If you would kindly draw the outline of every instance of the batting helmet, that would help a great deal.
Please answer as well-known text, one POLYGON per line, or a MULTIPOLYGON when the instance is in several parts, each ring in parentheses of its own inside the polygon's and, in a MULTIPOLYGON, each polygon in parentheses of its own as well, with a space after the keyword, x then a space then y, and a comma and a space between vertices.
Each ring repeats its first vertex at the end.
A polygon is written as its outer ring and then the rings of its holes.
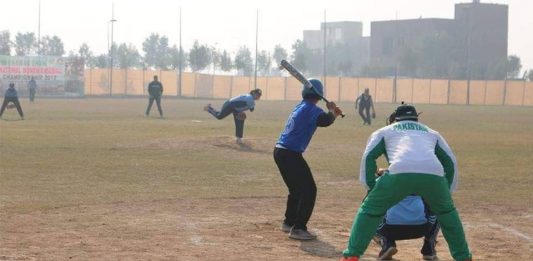
POLYGON ((418 119, 418 114, 415 107, 414 106, 409 104, 404 104, 402 101, 402 104, 396 108, 395 113, 394 111, 396 121, 408 120, 412 120, 417 121, 418 119))
POLYGON ((316 79, 310 79, 309 81, 313 86, 314 91, 310 88, 305 87, 307 86, 303 86, 302 94, 302 98, 307 99, 312 98, 310 99, 315 99, 319 100, 321 95, 322 97, 323 95, 323 86, 320 80, 316 79), (318 96, 317 94, 318 92, 318 96))

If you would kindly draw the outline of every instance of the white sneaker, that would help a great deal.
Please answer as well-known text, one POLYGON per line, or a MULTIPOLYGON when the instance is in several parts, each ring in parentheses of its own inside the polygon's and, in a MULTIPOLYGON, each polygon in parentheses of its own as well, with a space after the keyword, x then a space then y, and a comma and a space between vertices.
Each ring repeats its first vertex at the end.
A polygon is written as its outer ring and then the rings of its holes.
POLYGON ((237 136, 236 141, 236 143, 239 144, 243 144, 242 138, 238 138, 237 136))
POLYGON ((209 105, 204 106, 203 110, 204 108, 204 111, 209 111, 209 108, 211 108, 211 104, 207 104, 209 105))

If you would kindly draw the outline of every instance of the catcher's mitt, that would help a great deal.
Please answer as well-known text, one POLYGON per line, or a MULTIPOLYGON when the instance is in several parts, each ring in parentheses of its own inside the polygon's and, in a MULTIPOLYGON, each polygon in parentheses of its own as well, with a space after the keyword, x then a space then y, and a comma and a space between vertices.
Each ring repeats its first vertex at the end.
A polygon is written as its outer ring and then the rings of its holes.
POLYGON ((237 120, 242 120, 242 121, 246 119, 246 114, 243 112, 241 112, 237 114, 236 117, 237 120))

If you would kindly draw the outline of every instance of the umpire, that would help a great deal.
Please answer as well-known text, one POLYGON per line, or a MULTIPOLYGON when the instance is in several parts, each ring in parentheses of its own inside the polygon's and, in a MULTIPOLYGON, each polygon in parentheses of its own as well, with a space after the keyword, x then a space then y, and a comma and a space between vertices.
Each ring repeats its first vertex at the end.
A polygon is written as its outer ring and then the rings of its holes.
POLYGON ((18 98, 18 94, 15 88, 15 87, 14 83, 10 83, 8 88, 5 93, 5 97, 2 105, 0 111, 0 117, 1 119, 2 115, 8 104, 8 103, 12 102, 16 107, 21 119, 23 120, 24 119, 24 115, 18 98))
POLYGON ((145 113, 145 116, 149 116, 149 115, 152 105, 155 99, 158 109, 161 118, 163 118, 163 112, 161 106, 161 98, 163 91, 163 85, 158 80, 158 78, 155 74, 153 78, 154 80, 148 84, 149 101, 148 106, 145 113))

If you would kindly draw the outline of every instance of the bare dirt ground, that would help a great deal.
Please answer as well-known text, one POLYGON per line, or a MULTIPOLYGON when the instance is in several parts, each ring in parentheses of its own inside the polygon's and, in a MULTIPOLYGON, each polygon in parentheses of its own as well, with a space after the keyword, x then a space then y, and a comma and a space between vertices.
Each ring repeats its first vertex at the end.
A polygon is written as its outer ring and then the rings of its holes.
MULTIPOLYGON (((316 260, 338 259, 348 238, 349 222, 344 216, 350 213, 335 210, 328 202, 319 202, 310 226, 319 236, 316 241, 302 242, 288 239, 286 234, 279 231, 280 219, 276 219, 283 210, 284 197, 264 197, 260 198, 224 198, 182 199, 148 202, 72 206, 48 211, 11 215, 1 214, 0 260, 213 260, 293 260, 297 259, 316 260)), ((476 260, 532 260, 532 239, 524 232, 517 229, 533 221, 533 215, 525 216, 518 210, 505 209, 506 217, 514 212, 516 219, 499 220, 496 213, 493 217, 480 208, 475 211, 463 211, 463 217, 468 238, 476 260)), ((396 260, 422 260, 419 252, 420 240, 397 242, 400 252, 395 256, 396 260)), ((437 249, 442 260, 450 260, 446 243, 441 236, 437 249)), ((375 260, 379 247, 372 242, 363 260, 375 260)))
MULTIPOLYGON (((0 173, 0 260, 278 260, 338 260, 346 244, 355 212, 359 206, 362 194, 356 179, 356 151, 360 153, 363 142, 351 142, 352 127, 339 128, 317 134, 306 157, 312 165, 318 188, 318 199, 308 228, 318 235, 318 240, 303 242, 292 240, 279 230, 285 206, 286 193, 271 158, 273 145, 281 127, 276 127, 275 134, 264 134, 273 123, 267 123, 259 129, 251 129, 243 145, 236 144, 232 136, 219 136, 220 129, 232 134, 232 126, 206 117, 203 122, 191 123, 189 118, 178 122, 177 118, 165 120, 142 118, 142 123, 155 130, 159 128, 176 129, 194 124, 206 124, 200 131, 194 127, 194 136, 187 129, 180 133, 144 135, 145 129, 135 131, 139 124, 112 120, 103 121, 96 131, 86 133, 68 125, 63 126, 60 120, 53 122, 54 129, 46 124, 34 124, 29 120, 19 127, 12 124, 0 126, 6 130, 3 134, 32 132, 37 148, 12 142, 7 138, 0 141, 2 152, 15 152, 2 154, 3 167, 8 170, 0 173), (236 169, 230 162, 243 159, 252 162, 248 167, 261 166, 242 175, 233 173, 236 169), (204 167, 210 163, 207 159, 194 164, 188 161, 215 154, 220 165, 204 167), (323 140, 331 133, 340 135, 340 141, 333 147, 323 140), (192 171, 177 181, 174 176, 184 164, 192 171), (69 160, 76 163, 60 172, 54 169, 69 160), (35 157, 41 160, 23 169, 16 162, 31 162, 35 157), (216 180, 207 174, 214 168, 222 169, 216 180), (324 167, 317 163, 325 156, 335 155, 334 162, 322 161, 324 167), (78 137, 69 139, 71 128, 80 132, 78 137), (145 171, 154 169, 159 173, 146 178, 145 171), (111 178, 101 174, 102 169, 111 169, 111 178), (234 188, 246 185, 246 193, 234 188), (114 194, 116 190, 125 187, 129 190, 114 194), (206 189, 194 194, 188 193, 199 188, 206 189), (145 163, 140 160, 148 155, 152 156, 145 163), (60 132, 63 128, 70 133, 60 132)), ((459 191, 454 195, 475 260, 533 260, 533 215, 530 194, 519 194, 529 188, 530 140, 523 138, 516 142, 505 132, 507 144, 491 147, 490 136, 475 143, 477 135, 466 136, 463 146, 456 149, 463 155, 464 169, 459 191), (510 156, 495 162, 499 157, 513 154, 526 155, 509 164, 510 156), (501 193, 511 194, 506 188, 513 188, 518 192, 499 200, 501 193), (492 197, 489 204, 479 199, 499 192, 500 196, 492 197), (488 145, 471 149, 474 144, 488 145)), ((394 260, 408 261, 423 260, 419 251, 422 240, 398 241, 398 252, 394 260)), ((437 249, 440 260, 452 260, 445 240, 440 234, 437 249)), ((380 248, 372 242, 362 260, 375 260, 380 248)), ((78 120, 75 128, 90 128, 94 125, 78 120)), ((462 135, 457 134, 454 143, 460 143, 462 135)), ((366 133, 358 136, 362 141, 368 137, 366 133)), ((528 121, 523 126, 531 126, 528 121)))

